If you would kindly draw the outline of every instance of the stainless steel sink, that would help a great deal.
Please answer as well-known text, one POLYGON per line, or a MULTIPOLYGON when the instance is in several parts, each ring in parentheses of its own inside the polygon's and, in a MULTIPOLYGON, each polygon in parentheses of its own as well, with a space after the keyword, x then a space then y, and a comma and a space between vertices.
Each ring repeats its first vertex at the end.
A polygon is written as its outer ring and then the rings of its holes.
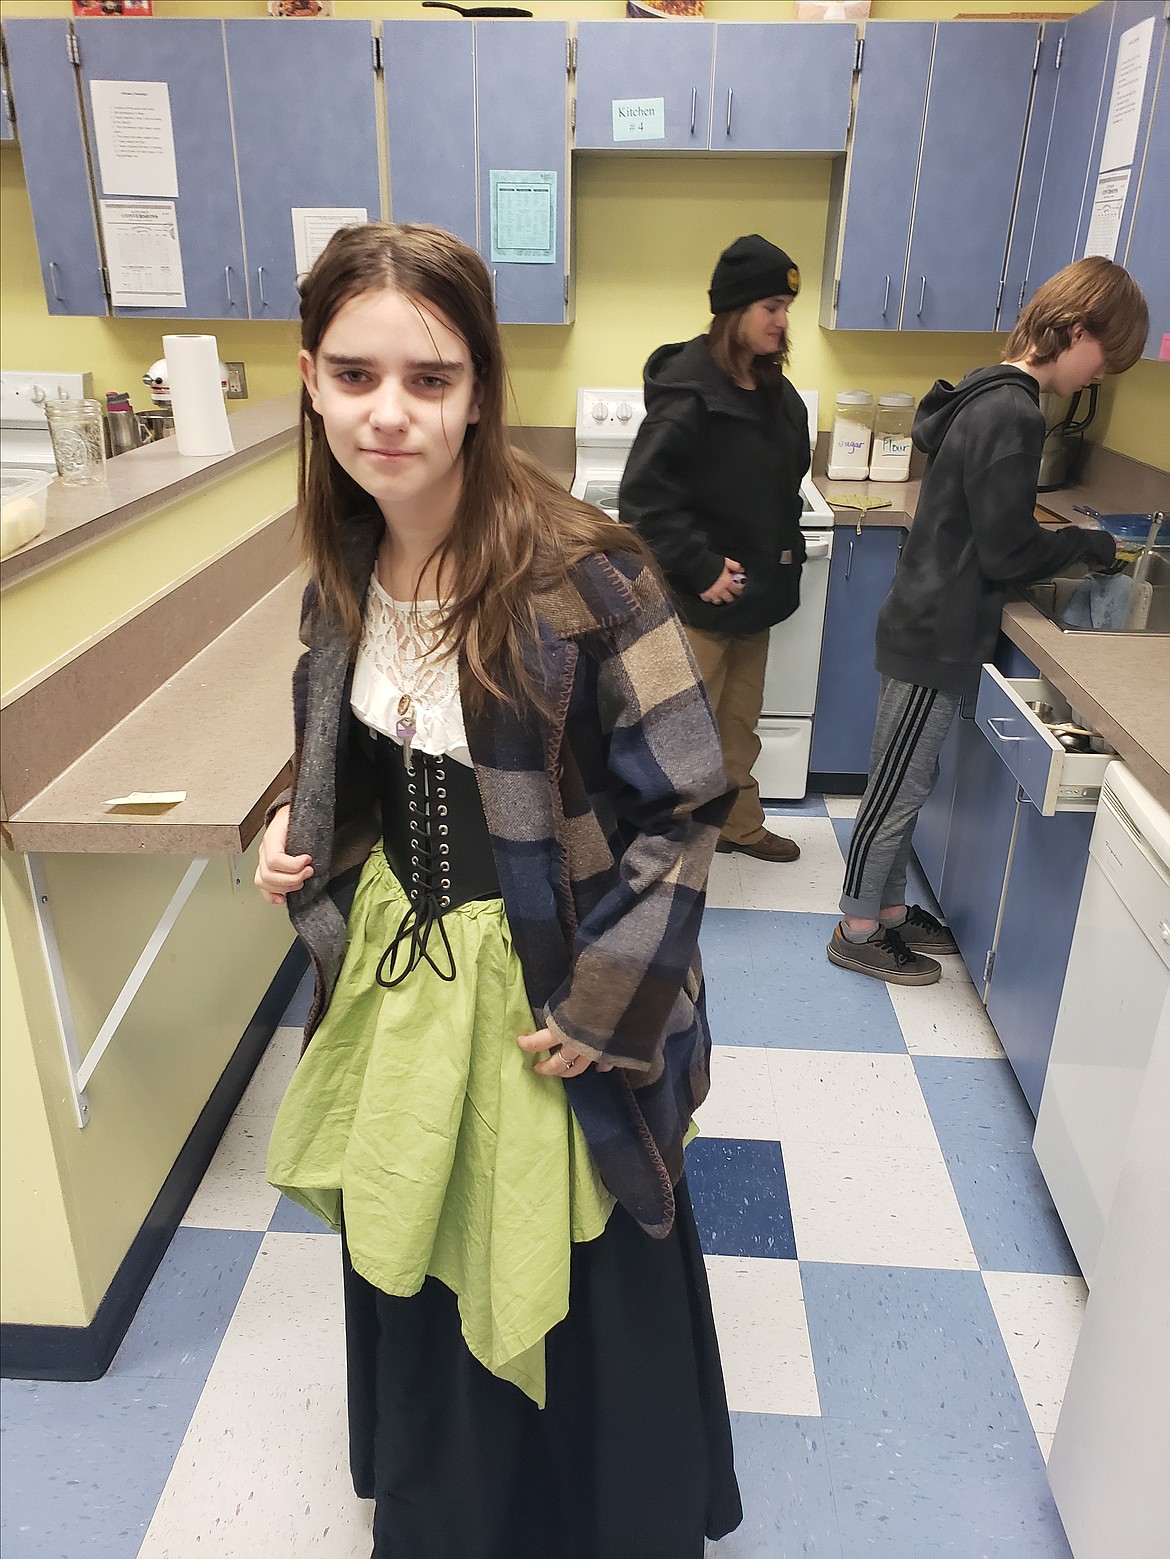
POLYGON ((1146 578, 1152 587, 1152 599, 1145 627, 1112 629, 1074 627, 1064 623, 1062 615, 1074 591, 1086 575, 1086 570, 1078 568, 1051 581, 1034 584, 1026 589, 1025 595, 1045 616, 1064 632, 1118 635, 1170 635, 1170 553, 1159 549, 1145 561, 1146 578))

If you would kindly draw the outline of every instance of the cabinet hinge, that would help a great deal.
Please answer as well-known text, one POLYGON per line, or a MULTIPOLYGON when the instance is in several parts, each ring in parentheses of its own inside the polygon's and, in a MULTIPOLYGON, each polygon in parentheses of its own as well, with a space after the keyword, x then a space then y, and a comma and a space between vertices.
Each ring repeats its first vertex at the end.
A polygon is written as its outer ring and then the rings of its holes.
POLYGON ((856 40, 854 74, 860 74, 863 66, 864 42, 864 36, 859 36, 856 40))
POLYGON ((834 281, 833 302, 834 311, 837 308, 839 299, 840 279, 838 278, 834 281))
POLYGON ((75 34, 71 30, 67 36, 67 44, 69 60, 75 66, 81 66, 81 58, 78 40, 75 34))
POLYGON ((1017 307, 1019 312, 1023 309, 1027 283, 1027 278, 1021 283, 1017 307))
POLYGON ((563 292, 564 304, 567 309, 569 303, 570 289, 570 280, 568 275, 565 275, 563 285, 563 292))
POLYGON ((570 129, 575 132, 577 112, 577 102, 575 96, 570 103, 570 129))
POLYGON ((383 52, 383 39, 376 35, 372 37, 372 62, 375 73, 382 72, 384 59, 383 52))
POLYGON ((112 305, 112 293, 109 269, 104 265, 100 267, 103 289, 108 303, 112 305))
POLYGON ((1033 68, 1032 74, 1035 75, 1038 69, 1040 59, 1042 44, 1042 32, 1038 32, 1035 50, 1033 68))
POLYGON ((995 310, 997 314, 1001 304, 1005 288, 1006 281, 1006 277, 1001 277, 998 288, 995 306, 995 310))
POLYGON ((985 987, 991 979, 994 967, 995 959, 995 949, 990 949, 986 954, 983 971, 983 983, 985 987))
POLYGON ((1061 68, 1063 52, 1065 43, 1065 36, 1062 34, 1058 41, 1054 67, 1058 72, 1061 68))
POLYGON ((576 37, 566 37, 566 66, 567 74, 573 75, 577 67, 577 42, 576 37))

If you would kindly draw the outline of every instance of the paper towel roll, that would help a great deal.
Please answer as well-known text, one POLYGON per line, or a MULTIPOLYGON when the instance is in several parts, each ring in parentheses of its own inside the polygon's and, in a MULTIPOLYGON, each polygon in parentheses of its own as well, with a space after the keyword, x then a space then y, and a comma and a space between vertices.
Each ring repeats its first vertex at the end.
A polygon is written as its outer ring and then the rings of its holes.
POLYGON ((217 340, 213 335, 177 334, 163 336, 163 350, 166 362, 178 448, 180 455, 206 457, 233 453, 234 449, 221 386, 217 340))

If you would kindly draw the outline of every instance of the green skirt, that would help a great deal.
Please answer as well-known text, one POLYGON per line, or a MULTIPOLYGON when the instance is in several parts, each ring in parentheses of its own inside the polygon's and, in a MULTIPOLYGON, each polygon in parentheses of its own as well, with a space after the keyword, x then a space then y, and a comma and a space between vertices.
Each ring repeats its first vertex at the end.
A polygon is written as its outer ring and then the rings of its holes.
POLYGON ((603 1232, 613 1203, 597 1172, 560 1080, 539 1076, 515 1040, 535 1027, 501 899, 473 901, 443 917, 457 974, 447 983, 424 961, 395 989, 379 986, 374 971, 410 905, 379 845, 364 867, 349 917, 347 954, 332 1001, 295 1072, 278 1113, 269 1149, 267 1177, 282 1192, 339 1230, 344 1204, 345 1238, 355 1271, 386 1294, 411 1297, 430 1274, 457 1294, 463 1337, 474 1358, 544 1406, 544 1337, 568 1312, 571 1243, 595 1239, 603 1232))

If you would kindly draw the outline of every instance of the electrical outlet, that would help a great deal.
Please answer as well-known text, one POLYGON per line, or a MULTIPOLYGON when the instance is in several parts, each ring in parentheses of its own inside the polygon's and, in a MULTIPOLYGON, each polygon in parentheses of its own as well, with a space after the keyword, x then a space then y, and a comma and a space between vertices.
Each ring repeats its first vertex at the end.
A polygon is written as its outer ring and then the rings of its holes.
POLYGON ((226 365, 228 377, 227 399, 241 399, 248 398, 248 391, 244 362, 234 362, 228 361, 226 365))

